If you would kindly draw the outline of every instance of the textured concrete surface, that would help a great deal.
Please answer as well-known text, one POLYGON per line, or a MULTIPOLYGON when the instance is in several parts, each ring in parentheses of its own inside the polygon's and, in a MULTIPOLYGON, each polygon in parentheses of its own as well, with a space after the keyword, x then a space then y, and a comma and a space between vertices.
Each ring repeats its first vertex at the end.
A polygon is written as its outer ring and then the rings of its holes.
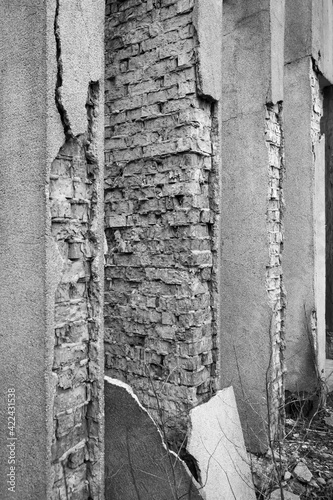
POLYGON ((285 0, 275 0, 270 2, 271 34, 271 83, 269 93, 267 97, 268 102, 276 103, 283 100, 283 84, 284 62, 284 48, 285 26, 285 0))
POLYGON ((287 347, 286 352, 287 376, 287 390, 312 390, 316 383, 314 365, 309 333, 311 329, 311 312, 315 307, 314 272, 314 234, 313 219, 314 175, 311 129, 311 111, 313 106, 310 79, 311 59, 307 57, 285 66, 285 96, 284 101, 285 155, 288 172, 284 191, 285 195, 286 211, 284 219, 285 223, 285 244, 283 260, 284 274, 284 281, 288 296, 288 312, 286 316, 287 347))
POLYGON ((169 500, 173 498, 181 498, 185 500, 198 500, 203 498, 198 491, 199 486, 193 479, 183 462, 166 448, 161 433, 150 416, 140 403, 129 386, 117 380, 105 377, 105 500, 112 500, 152 500, 169 500))
POLYGON ((316 366, 317 376, 323 379, 325 378, 326 340, 326 219, 325 214, 326 208, 325 185, 325 136, 321 136, 314 145, 314 189, 313 210, 314 214, 313 218, 314 232, 314 287, 316 318, 316 331, 317 341, 315 346, 316 366))
POLYGON ((49 493, 47 487, 50 468, 48 444, 52 423, 49 405, 50 397, 46 374, 45 340, 52 334, 47 328, 46 277, 45 241, 46 227, 45 188, 47 161, 47 106, 46 102, 47 80, 45 57, 46 23, 46 6, 39 1, 24 1, 0 2, 0 89, 1 130, 0 141, 0 230, 1 234, 0 251, 0 318, 0 371, 1 387, 0 410, 0 495, 2 499, 33 500, 45 500, 49 493), (15 388, 16 400, 15 464, 15 473, 16 492, 8 491, 7 475, 9 471, 8 454, 9 433, 8 420, 7 403, 7 389, 15 388))
POLYGON ((86 112, 87 89, 91 81, 99 81, 104 73, 104 63, 103 52, 99 49, 103 45, 104 35, 104 4, 99 0, 78 0, 71 2, 64 0, 58 0, 58 30, 60 39, 62 74, 63 82, 61 90, 61 99, 65 110, 74 136, 84 133, 87 127, 86 112))
MULTIPOLYGON (((289 1, 287 0, 285 6, 286 21, 285 28, 285 60, 286 64, 297 60, 312 54, 312 0, 297 0, 289 1)), ((321 3, 321 0, 320 1, 316 3, 321 3)))
POLYGON ((328 83, 333 84, 333 5, 331 1, 325 0, 312 0, 312 29, 313 33, 312 38, 312 54, 317 63, 319 71, 323 74, 328 83))
POLYGON ((223 109, 222 144, 222 237, 223 245, 221 251, 221 315, 222 335, 221 378, 223 387, 233 386, 247 445, 254 449, 264 449, 267 445, 267 429, 266 376, 270 377, 271 342, 270 335, 273 312, 270 303, 266 280, 266 268, 269 264, 269 233, 266 216, 268 208, 267 202, 269 189, 269 155, 266 144, 266 105, 273 97, 273 79, 277 80, 274 90, 274 99, 282 100, 280 76, 284 71, 281 67, 272 72, 272 63, 279 61, 280 67, 283 61, 276 58, 277 47, 272 54, 272 24, 278 23, 274 38, 282 43, 281 36, 277 36, 284 21, 271 14, 271 2, 233 1, 223 4, 223 92, 222 105, 223 109))
POLYGON ((222 7, 223 3, 219 0, 196 0, 195 2, 193 23, 196 30, 199 45, 197 49, 198 56, 197 65, 197 84, 199 92, 203 95, 211 98, 217 100, 221 99, 222 85, 222 7))
POLYGON ((198 462, 204 492, 207 500, 235 500, 255 500, 256 496, 254 490, 251 473, 240 421, 237 409, 233 388, 230 387, 216 393, 209 401, 191 410, 190 415, 190 432, 187 449, 198 462))
POLYGON ((286 41, 285 62, 289 63, 305 57, 310 56, 315 60, 318 68, 328 82, 333 83, 333 7, 332 2, 325 0, 294 0, 286 2, 286 41))

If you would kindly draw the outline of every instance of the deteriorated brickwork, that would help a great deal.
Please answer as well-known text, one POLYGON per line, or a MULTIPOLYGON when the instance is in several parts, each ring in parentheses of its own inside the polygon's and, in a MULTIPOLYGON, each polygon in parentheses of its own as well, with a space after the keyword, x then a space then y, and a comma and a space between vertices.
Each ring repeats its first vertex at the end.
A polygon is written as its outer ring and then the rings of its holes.
POLYGON ((55 303, 55 339, 53 371, 56 382, 56 393, 54 403, 54 434, 52 446, 52 459, 54 474, 53 500, 68 499, 74 500, 95 499, 99 498, 100 479, 94 469, 100 453, 99 432, 100 409, 98 394, 101 390, 99 378, 98 354, 99 350, 98 339, 100 332, 99 316, 101 307, 99 296, 98 255, 100 251, 100 244, 96 230, 96 213, 98 168, 94 140, 94 120, 98 113, 98 84, 91 83, 87 102, 88 122, 88 133, 79 137, 69 137, 52 164, 51 169, 49 193, 51 210, 52 232, 62 262, 61 277, 56 292, 55 303))
POLYGON ((284 382, 285 364, 284 360, 285 340, 284 322, 285 310, 285 293, 283 283, 283 276, 281 259, 283 246, 283 224, 282 220, 284 204, 283 193, 284 162, 282 118, 282 104, 268 104, 266 111, 266 143, 269 155, 267 225, 269 240, 269 261, 266 271, 266 286, 271 307, 273 312, 272 316, 271 329, 272 355, 271 355, 269 388, 270 406, 269 410, 271 438, 274 438, 276 433, 281 427, 279 420, 281 415, 279 410, 283 408, 284 396, 284 382))
POLYGON ((105 272, 105 336, 106 374, 129 382, 145 406, 161 421, 161 409, 168 424, 171 416, 180 422, 188 407, 205 400, 214 391, 216 374, 216 279, 213 263, 216 258, 216 232, 218 189, 214 155, 217 138, 214 104, 198 97, 196 87, 196 35, 192 24, 193 0, 130 0, 124 1, 108 0, 106 27, 106 133, 105 225, 108 248, 105 272))

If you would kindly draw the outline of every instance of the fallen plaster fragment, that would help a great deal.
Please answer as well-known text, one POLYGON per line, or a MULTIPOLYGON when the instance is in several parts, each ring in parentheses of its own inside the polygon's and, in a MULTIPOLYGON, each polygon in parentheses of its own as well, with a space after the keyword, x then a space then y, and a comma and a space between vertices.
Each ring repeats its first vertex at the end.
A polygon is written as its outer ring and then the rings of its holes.
POLYGON ((161 432, 147 411, 140 403, 130 386, 120 381, 106 376, 105 381, 105 500, 138 500, 170 500, 174 498, 181 498, 185 500, 198 500, 206 498, 199 492, 200 486, 193 478, 184 463, 173 452, 169 451, 163 440, 161 432))
POLYGON ((233 388, 229 387, 220 391, 206 403, 196 407, 190 413, 191 428, 187 448, 190 454, 196 458, 200 469, 203 488, 207 500, 255 500, 256 496, 254 490, 249 463, 238 413, 233 388))

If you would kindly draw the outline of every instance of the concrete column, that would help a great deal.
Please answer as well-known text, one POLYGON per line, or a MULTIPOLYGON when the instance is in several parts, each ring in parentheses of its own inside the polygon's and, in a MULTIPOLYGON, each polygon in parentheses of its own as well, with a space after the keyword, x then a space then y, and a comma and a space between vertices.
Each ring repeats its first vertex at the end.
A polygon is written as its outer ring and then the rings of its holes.
POLYGON ((223 388, 233 384, 247 445, 253 450, 262 450, 267 446, 268 428, 268 412, 276 422, 278 401, 281 397, 282 377, 281 356, 283 295, 280 260, 282 231, 280 221, 282 201, 282 179, 281 102, 283 98, 283 52, 284 2, 266 0, 262 2, 234 0, 223 5, 223 82, 222 205, 221 322, 221 376, 223 388))
POLYGON ((288 300, 286 319, 286 361, 287 371, 286 388, 292 392, 305 391, 314 397, 320 388, 320 380, 325 378, 325 275, 326 271, 325 254, 325 139, 323 123, 328 123, 323 101, 323 89, 332 83, 333 72, 332 45, 333 7, 331 2, 323 0, 318 2, 310 0, 304 2, 298 1, 286 3, 285 70, 284 82, 285 90, 285 102, 284 106, 286 178, 285 185, 285 247, 283 260, 284 278, 288 300))
MULTIPOLYGON (((0 495, 1 499, 34 500, 68 498, 69 490, 79 498, 102 498, 102 487, 96 488, 96 478, 102 484, 103 454, 101 444, 103 432, 102 406, 101 299, 102 268, 101 264, 102 202, 99 172, 102 166, 103 113, 96 112, 103 92, 92 95, 89 83, 103 82, 103 1, 80 0, 73 11, 70 0, 6 0, 0 3, 0 319, 0 495), (55 172, 59 156, 65 157, 63 165, 74 165, 79 153, 63 149, 69 141, 82 146, 86 163, 94 172, 89 178, 91 189, 85 197, 94 214, 89 213, 86 221, 78 216, 75 208, 84 200, 75 187, 85 183, 85 179, 55 172), (72 262, 80 260, 73 255, 70 238, 61 239, 70 224, 78 230, 85 224, 94 235, 94 245, 89 256, 81 259, 92 272, 86 271, 86 279, 73 278, 72 262), (65 348, 59 339, 59 329, 88 322, 87 340, 81 340, 80 349, 71 350, 74 341, 65 348), (65 276, 69 276, 77 291, 89 286, 95 293, 91 311, 86 297, 66 296, 67 284, 65 276), (76 406, 80 392, 86 396, 80 421, 76 406), (85 357, 77 356, 82 346, 87 346, 87 362, 80 363, 85 357), (78 442, 78 427, 86 429, 78 442), (83 467, 79 456, 86 451, 83 467), (88 367, 89 378, 85 375, 84 366, 88 367), (75 414, 71 428, 68 423, 75 414), (91 324, 95 325, 93 338, 91 324), (67 415, 67 432, 64 419, 67 415), (56 231, 61 225, 62 233, 56 231)), ((81 240, 81 249, 88 242, 81 240)))

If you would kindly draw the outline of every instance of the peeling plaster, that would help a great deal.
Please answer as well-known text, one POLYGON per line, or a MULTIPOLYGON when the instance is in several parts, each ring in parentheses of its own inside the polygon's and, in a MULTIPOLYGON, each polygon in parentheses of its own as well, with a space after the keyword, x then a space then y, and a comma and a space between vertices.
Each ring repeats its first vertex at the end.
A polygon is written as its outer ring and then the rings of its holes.
POLYGON ((104 21, 102 14, 103 10, 101 1, 85 0, 76 0, 69 2, 65 0, 57 0, 57 5, 55 21, 58 56, 58 83, 57 87, 58 99, 58 106, 68 133, 74 136, 84 133, 86 129, 86 113, 85 109, 88 86, 90 82, 100 80, 104 74, 103 59, 100 49, 103 43, 104 21))

